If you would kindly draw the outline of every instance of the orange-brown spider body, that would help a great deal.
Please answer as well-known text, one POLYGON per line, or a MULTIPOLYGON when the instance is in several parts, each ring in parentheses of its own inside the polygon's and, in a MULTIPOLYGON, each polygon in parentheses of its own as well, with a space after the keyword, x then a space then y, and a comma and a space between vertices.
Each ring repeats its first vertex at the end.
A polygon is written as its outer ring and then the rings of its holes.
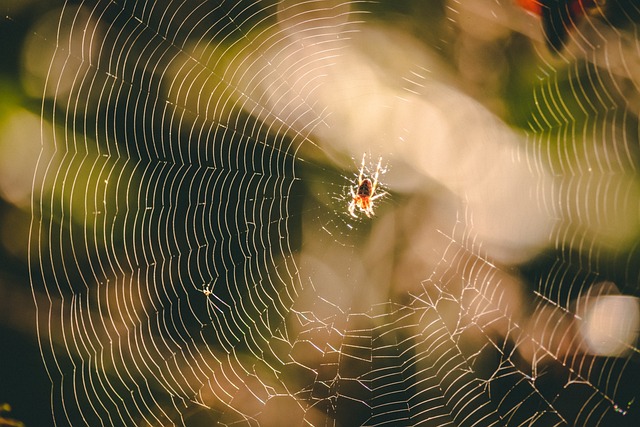
POLYGON ((387 194, 386 192, 376 194, 376 189, 378 184, 378 180, 382 158, 380 157, 373 180, 364 177, 365 161, 365 155, 363 155, 361 167, 356 187, 351 187, 350 190, 352 198, 349 204, 348 210, 351 216, 357 217, 355 212, 356 207, 368 217, 373 216, 373 201, 387 194))

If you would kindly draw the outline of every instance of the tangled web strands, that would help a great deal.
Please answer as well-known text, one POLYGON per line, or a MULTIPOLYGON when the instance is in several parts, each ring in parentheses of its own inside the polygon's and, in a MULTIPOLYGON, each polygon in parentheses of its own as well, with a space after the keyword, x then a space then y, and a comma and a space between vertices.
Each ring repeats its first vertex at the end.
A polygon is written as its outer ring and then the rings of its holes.
MULTIPOLYGON (((640 49, 632 28, 613 31, 631 53, 607 68, 599 55, 613 55, 614 43, 572 58, 572 46, 552 57, 542 52, 541 83, 530 91, 538 108, 530 115, 528 135, 514 145, 482 150, 474 145, 452 159, 442 147, 456 146, 454 131, 425 133, 421 115, 377 135, 396 144, 384 152, 390 181, 372 219, 348 215, 349 192, 363 152, 374 151, 375 135, 357 133, 379 125, 369 95, 383 96, 384 123, 401 123, 411 104, 446 118, 459 107, 473 112, 468 127, 491 123, 479 136, 506 131, 469 99, 434 82, 414 50, 415 63, 396 61, 391 84, 373 65, 355 81, 349 67, 373 52, 365 47, 400 35, 380 24, 381 3, 335 1, 280 2, 168 1, 66 3, 56 18, 56 36, 44 86, 42 140, 54 148, 43 150, 35 178, 30 263, 42 355, 52 383, 52 415, 57 425, 386 425, 475 426, 624 425, 638 421, 638 251, 637 122, 638 76, 630 68, 640 49), (498 239, 486 207, 498 208, 503 192, 525 181, 513 194, 536 201, 536 214, 498 216, 503 225, 521 224, 507 236, 515 241, 523 230, 544 230, 517 261, 496 250, 498 239), (394 164, 411 165, 413 188, 393 183, 394 164), (480 180, 468 179, 469 159, 498 168, 480 180), (404 229, 405 250, 388 233, 404 229), (476 188, 488 183, 490 197, 477 197, 476 188), (629 90, 614 92, 622 74, 629 90), (362 128, 350 127, 363 116, 369 117, 362 128), (415 155, 433 148, 441 157, 415 155), (341 153, 356 160, 338 166, 341 153)), ((376 171, 377 154, 365 168, 366 177, 376 171)), ((594 29, 578 28, 572 33, 592 37, 594 29)), ((457 16, 474 9, 460 2, 457 16)), ((505 3, 493 7, 516 12, 505 3)))

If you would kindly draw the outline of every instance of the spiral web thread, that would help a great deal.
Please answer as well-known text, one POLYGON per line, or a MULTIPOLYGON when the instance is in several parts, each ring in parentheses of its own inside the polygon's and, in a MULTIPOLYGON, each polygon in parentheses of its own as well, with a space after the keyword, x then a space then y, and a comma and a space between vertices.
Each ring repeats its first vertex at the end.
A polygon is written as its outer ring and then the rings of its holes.
MULTIPOLYGON (((52 415, 57 425, 282 425, 286 422, 311 425, 431 425, 436 426, 543 425, 623 425, 638 418, 638 347, 634 341, 618 356, 603 356, 586 353, 575 326, 583 320, 585 301, 610 293, 605 283, 615 281, 623 294, 638 295, 638 246, 607 247, 608 230, 592 233, 593 225, 617 222, 616 213, 637 207, 633 184, 625 179, 636 174, 637 115, 632 112, 638 90, 609 92, 619 78, 595 58, 564 67, 550 61, 542 71, 549 75, 533 93, 538 107, 523 151, 532 170, 549 164, 555 183, 538 196, 547 215, 560 219, 540 264, 523 266, 520 273, 530 284, 517 314, 509 296, 511 271, 493 262, 474 232, 474 216, 463 207, 455 212, 450 227, 436 230, 443 247, 439 261, 403 297, 377 303, 363 310, 349 309, 318 291, 314 271, 302 268, 296 256, 305 217, 324 225, 326 211, 306 201, 310 185, 301 170, 318 166, 325 149, 315 141, 328 127, 333 114, 310 96, 331 84, 327 71, 371 17, 364 2, 99 2, 66 3, 59 18, 58 38, 46 85, 43 107, 43 137, 53 139, 55 153, 38 161, 31 240, 31 274, 38 314, 37 325, 44 362, 52 383, 52 415), (595 218, 579 215, 583 204, 594 206, 595 218), (605 146, 578 145, 588 135, 605 146), (581 188, 595 189, 596 198, 581 197, 581 188)), ((638 51, 637 39, 624 39, 625 48, 638 51)), ((345 212, 330 212, 339 228, 345 212)), ((410 77, 413 85, 424 74, 420 69, 410 77)))

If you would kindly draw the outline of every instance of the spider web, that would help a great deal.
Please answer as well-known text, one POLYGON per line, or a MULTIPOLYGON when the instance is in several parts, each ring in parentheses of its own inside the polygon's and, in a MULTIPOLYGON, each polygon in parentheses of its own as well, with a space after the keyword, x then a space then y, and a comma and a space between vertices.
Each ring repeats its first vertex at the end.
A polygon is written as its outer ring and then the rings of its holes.
POLYGON ((638 38, 633 5, 614 23, 589 15, 577 24, 562 52, 547 52, 538 19, 505 2, 459 2, 405 5, 352 1, 194 1, 86 1, 63 4, 44 43, 52 58, 43 82, 42 127, 44 145, 34 182, 30 261, 39 340, 51 387, 52 418, 57 425, 468 425, 632 425, 638 421, 639 235, 638 208, 638 38), (364 152, 364 176, 372 177, 382 156, 380 188, 389 194, 375 201, 373 218, 351 217, 347 210, 364 152), (536 71, 517 99, 495 106, 481 87, 511 57, 514 76, 536 71), (512 57, 494 50, 509 39, 512 57), (511 126, 497 117, 511 107, 511 126), (535 52, 520 48, 532 38, 535 52))

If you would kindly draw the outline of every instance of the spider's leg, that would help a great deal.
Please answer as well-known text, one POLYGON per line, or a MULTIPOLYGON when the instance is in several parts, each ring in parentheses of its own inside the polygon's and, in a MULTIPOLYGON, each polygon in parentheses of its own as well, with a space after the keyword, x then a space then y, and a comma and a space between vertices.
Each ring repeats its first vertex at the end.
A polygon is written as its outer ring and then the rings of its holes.
POLYGON ((351 186, 350 190, 352 198, 350 205, 354 205, 355 207, 356 201, 358 198, 357 193, 356 195, 356 191, 353 186, 352 188, 351 186))
POLYGON ((362 184, 364 172, 365 164, 365 159, 366 153, 363 153, 362 161, 358 181, 358 186, 360 186, 362 184))
POLYGON ((378 181, 379 173, 381 166, 382 157, 380 157, 377 166, 376 171, 373 178, 373 183, 371 193, 372 195, 376 193, 375 192, 377 185, 378 181))
POLYGON ((371 197, 370 196, 370 201, 376 200, 377 199, 388 194, 387 192, 382 192, 380 193, 375 195, 371 197))
POLYGON ((355 209, 356 205, 354 200, 352 200, 349 205, 348 210, 351 216, 357 218, 357 216, 355 213, 355 209))

